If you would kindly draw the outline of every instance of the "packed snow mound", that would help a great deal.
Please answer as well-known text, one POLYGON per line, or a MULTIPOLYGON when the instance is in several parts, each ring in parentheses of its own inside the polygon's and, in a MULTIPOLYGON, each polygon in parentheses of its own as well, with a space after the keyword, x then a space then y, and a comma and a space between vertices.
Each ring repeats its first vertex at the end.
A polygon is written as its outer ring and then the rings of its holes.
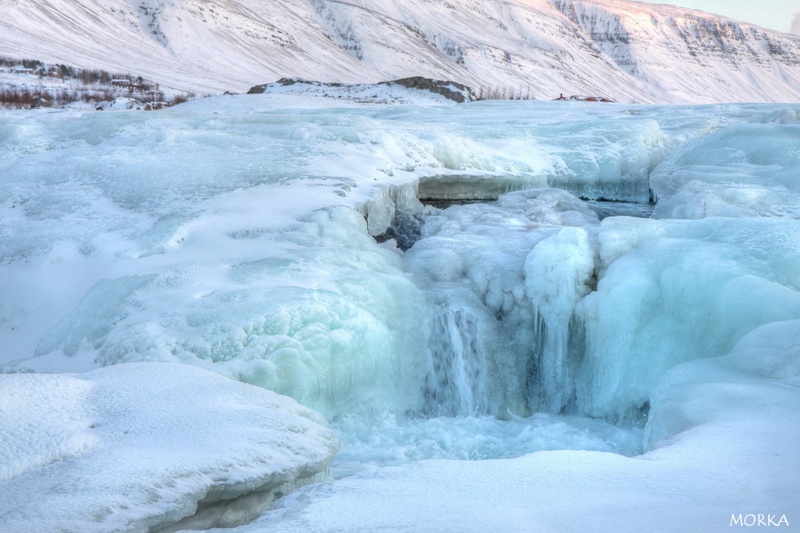
POLYGON ((134 71, 165 86, 197 93, 245 91, 256 83, 290 77, 345 83, 370 83, 413 76, 454 80, 490 97, 552 99, 560 94, 602 95, 619 102, 800 102, 800 41, 796 37, 691 10, 622 0, 530 0, 510 3, 499 0, 453 0, 447 3, 410 0, 401 3, 380 1, 290 0, 266 3, 256 0, 220 2, 153 0, 143 4, 120 0, 70 0, 57 3, 26 0, 6 7, 0 16, 5 55, 122 72, 134 71))
MULTIPOLYGON (((798 434, 798 399, 795 391, 800 382, 800 320, 788 320, 769 323, 754 329, 739 340, 730 352, 721 357, 690 362, 676 366, 666 373, 652 393, 652 407, 645 435, 646 447, 653 448, 664 446, 681 433, 706 425, 705 431, 749 418, 753 432, 787 433, 775 443, 774 455, 786 460, 786 437, 798 434), (775 431, 779 426, 785 430, 775 431)), ((795 460, 788 470, 776 477, 776 481, 794 480, 800 467, 795 460)))
POLYGON ((189 527, 231 526, 248 521, 270 506, 275 498, 302 484, 324 477, 339 445, 321 416, 288 398, 190 366, 155 363, 134 363, 101 369, 80 375, 22 374, 0 375, 0 488, 0 523, 4 532, 51 531, 155 531, 172 526, 189 527))

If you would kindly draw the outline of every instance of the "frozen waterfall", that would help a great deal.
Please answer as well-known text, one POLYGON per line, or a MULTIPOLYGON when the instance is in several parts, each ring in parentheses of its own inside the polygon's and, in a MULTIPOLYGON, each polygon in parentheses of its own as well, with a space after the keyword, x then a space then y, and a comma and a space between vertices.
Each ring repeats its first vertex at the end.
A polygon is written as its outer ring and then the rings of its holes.
MULTIPOLYGON (((736 106, 662 107, 546 102, 480 102, 460 106, 323 104, 297 109, 258 95, 201 99, 159 113, 50 111, 0 113, 0 366, 4 383, 63 383, 78 415, 42 414, 65 439, 34 449, 12 474, 38 479, 53 457, 69 471, 67 458, 101 442, 144 443, 158 439, 143 422, 130 440, 101 424, 109 412, 119 425, 153 416, 128 388, 130 413, 117 413, 107 399, 132 371, 142 383, 170 385, 147 377, 162 363, 187 380, 177 413, 192 412, 192 403, 206 401, 219 418, 263 419, 241 407, 272 402, 251 385, 291 398, 324 416, 343 446, 331 466, 334 482, 286 501, 289 511, 270 515, 278 530, 297 531, 300 523, 348 530, 354 516, 366 531, 392 528, 405 516, 397 501, 437 514, 437 482, 446 479, 442 520, 487 522, 477 511, 487 501, 505 507, 508 530, 519 512, 527 524, 592 529, 574 510, 614 486, 608 500, 625 520, 651 507, 664 520, 685 517, 676 529, 693 529, 689 508, 703 525, 719 527, 717 514, 747 509, 754 490, 776 505, 770 512, 798 511, 795 495, 800 472, 794 448, 800 437, 797 326, 800 315, 800 120, 796 106, 736 106), (193 392, 221 379, 217 395, 204 400, 193 392), (246 390, 247 402, 228 404, 229 390, 246 390), (364 500, 374 501, 374 513, 357 512, 364 500), (89 394, 109 383, 107 397, 89 394)), ((337 448, 321 417, 311 416, 321 440, 271 438, 289 457, 319 449, 313 462, 288 462, 281 483, 314 479, 337 448)), ((254 463, 274 445, 250 446, 251 433, 230 432, 235 447, 214 439, 200 465, 186 452, 181 472, 226 472, 243 457, 254 463)), ((91 517, 103 512, 168 512, 163 499, 144 505, 121 496, 59 506, 91 517)), ((10 398, 0 386, 0 429, 27 427, 21 418, 3 415, 32 409, 59 391, 10 398)), ((182 503, 186 494, 168 476, 152 478, 182 503)), ((262 481, 270 470, 259 467, 235 487, 262 481)), ((146 478, 137 495, 162 494, 146 478)), ((134 454, 128 458, 146 472, 147 459, 134 454)), ((279 403, 272 423, 293 403, 279 403)))
POLYGON ((581 337, 583 324, 574 313, 577 302, 589 293, 596 282, 598 217, 583 202, 559 189, 536 189, 504 195, 496 202, 455 206, 428 214, 419 239, 406 254, 408 267, 434 306, 447 309, 429 318, 428 360, 425 387, 426 412, 464 415, 479 414, 527 416, 539 411, 557 414, 568 409, 575 413, 574 378, 582 358, 575 340, 581 337))
POLYGON ((478 318, 467 309, 448 310, 431 318, 427 354, 428 363, 424 386, 424 412, 432 414, 467 416, 486 412, 488 405, 486 394, 486 380, 490 378, 487 367, 487 354, 483 353, 478 336, 478 318))

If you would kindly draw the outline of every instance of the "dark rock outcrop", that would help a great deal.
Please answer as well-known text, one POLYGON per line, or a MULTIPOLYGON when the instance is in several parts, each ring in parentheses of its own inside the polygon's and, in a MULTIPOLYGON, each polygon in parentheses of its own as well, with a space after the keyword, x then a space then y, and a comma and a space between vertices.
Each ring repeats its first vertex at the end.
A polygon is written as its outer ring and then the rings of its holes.
POLYGON ((47 108, 52 107, 51 101, 46 98, 42 97, 37 97, 32 100, 30 106, 31 109, 42 108, 47 108))
POLYGON ((466 101, 474 101, 476 99, 471 89, 465 85, 450 81, 437 80, 418 76, 405 78, 379 83, 390 85, 399 85, 410 88, 426 90, 443 96, 458 103, 462 103, 466 101))
MULTIPOLYGON (((443 96, 448 99, 458 103, 473 101, 477 99, 471 88, 457 82, 431 79, 419 76, 381 82, 375 85, 397 85, 408 88, 426 91, 443 96)), ((298 78, 282 78, 271 84, 256 85, 250 88, 246 94, 261 94, 267 91, 270 85, 290 86, 298 84, 337 88, 342 87, 353 87, 364 86, 364 84, 351 85, 340 83, 311 81, 298 78)))

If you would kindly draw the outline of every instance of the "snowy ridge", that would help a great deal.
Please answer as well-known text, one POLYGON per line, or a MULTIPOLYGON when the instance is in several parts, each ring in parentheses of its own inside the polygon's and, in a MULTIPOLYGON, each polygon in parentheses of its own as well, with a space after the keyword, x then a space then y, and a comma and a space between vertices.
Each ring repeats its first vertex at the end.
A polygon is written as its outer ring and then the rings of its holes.
POLYGON ((552 100, 561 93, 599 95, 625 102, 659 102, 666 103, 739 101, 800 102, 800 39, 701 12, 622 0, 535 0, 500 1, 452 0, 441 4, 415 0, 400 3, 371 0, 284 0, 267 3, 250 0, 211 1, 187 0, 107 0, 25 0, 6 7, 0 16, 4 55, 86 67, 137 72, 166 86, 198 93, 238 91, 283 77, 297 77, 327 82, 366 83, 415 76, 452 80, 475 88, 552 100))

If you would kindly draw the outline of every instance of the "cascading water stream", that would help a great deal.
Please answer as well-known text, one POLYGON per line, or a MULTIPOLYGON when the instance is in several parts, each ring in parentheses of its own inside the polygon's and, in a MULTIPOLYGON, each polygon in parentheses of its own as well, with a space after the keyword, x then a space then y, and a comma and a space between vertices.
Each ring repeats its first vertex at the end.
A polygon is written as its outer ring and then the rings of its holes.
POLYGON ((333 474, 339 476, 359 471, 365 463, 387 465, 428 458, 480 459, 515 456, 546 449, 592 449, 632 455, 641 452, 642 430, 635 426, 616 427, 601 420, 583 418, 576 407, 576 378, 582 362, 583 321, 576 313, 576 304, 596 286, 598 217, 579 199, 555 188, 508 193, 495 202, 451 206, 444 210, 428 208, 422 216, 396 215, 395 222, 413 221, 412 230, 399 226, 391 231, 398 235, 415 235, 403 255, 404 265, 426 300, 420 327, 411 334, 425 339, 418 346, 420 407, 406 416, 399 413, 368 419, 358 416, 344 416, 334 423, 344 444, 333 474))
POLYGON ((427 370, 424 386, 424 412, 432 415, 455 416, 467 416, 485 413, 488 406, 486 384, 487 375, 486 362, 487 355, 483 352, 478 335, 478 318, 467 309, 445 310, 431 319, 427 356, 427 370))
POLYGON ((521 416, 540 411, 557 414, 570 404, 574 392, 573 375, 578 361, 572 361, 569 348, 570 329, 581 328, 573 316, 576 303, 591 290, 597 253, 592 230, 598 226, 597 217, 577 199, 561 190, 545 189, 505 195, 498 203, 452 207, 430 216, 422 229, 422 237, 408 253, 409 268, 425 292, 445 310, 434 311, 428 319, 427 370, 424 387, 425 413, 454 416, 480 414, 521 416), (492 338, 482 339, 480 333, 492 338))

